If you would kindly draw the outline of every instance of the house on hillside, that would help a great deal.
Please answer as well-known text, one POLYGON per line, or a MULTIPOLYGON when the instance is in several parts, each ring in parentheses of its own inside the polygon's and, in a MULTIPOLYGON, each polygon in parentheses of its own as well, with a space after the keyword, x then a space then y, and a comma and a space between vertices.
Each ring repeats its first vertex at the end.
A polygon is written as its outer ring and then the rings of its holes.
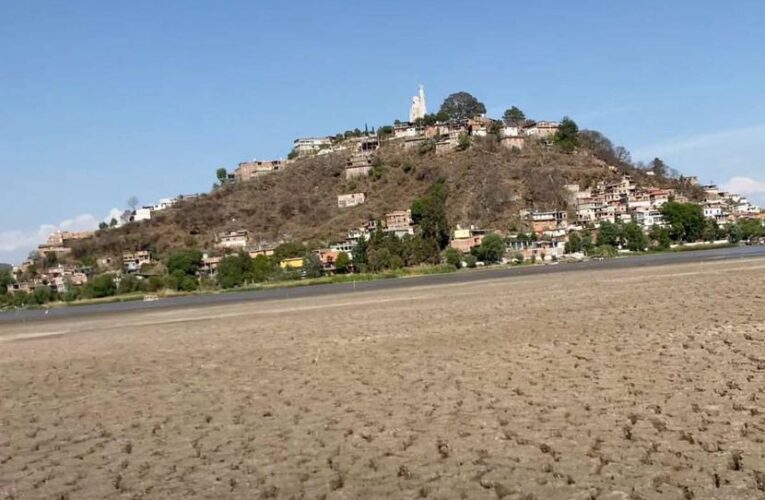
POLYGON ((351 179, 357 177, 367 176, 372 168, 373 156, 368 153, 353 153, 347 161, 345 172, 346 179, 351 179))
POLYGON ((357 206, 365 203, 366 199, 365 193, 353 193, 349 194, 337 195, 337 204, 338 208, 348 208, 357 206))
POLYGON ((135 252, 127 252, 123 253, 123 269, 129 273, 134 273, 139 271, 144 264, 152 264, 152 258, 150 252, 146 251, 137 251, 135 252))
POLYGON ((531 137, 549 138, 555 135, 559 129, 559 125, 557 122, 549 121, 541 121, 535 123, 524 129, 524 135, 531 137))
POLYGON ((203 254, 202 263, 199 270, 200 275, 205 276, 212 277, 217 274, 217 268, 224 257, 218 256, 211 256, 207 254, 203 254))
POLYGON ((332 273, 336 270, 335 263, 340 253, 341 252, 331 249, 318 249, 313 252, 318 258, 321 264, 323 271, 330 273, 332 273))
POLYGON ((46 241, 38 246, 38 253, 46 258, 50 255, 54 255, 58 257, 71 253, 71 248, 65 247, 63 232, 58 231, 51 234, 46 241))
POLYGON ((457 226, 452 235, 452 238, 450 242, 450 247, 462 253, 469 253, 473 247, 480 246, 486 233, 485 230, 478 229, 473 226, 467 229, 457 226))
POLYGON ((234 175, 237 181, 247 181, 261 176, 280 171, 286 168, 287 162, 283 160, 276 160, 262 161, 254 160, 252 161, 239 163, 234 175))
POLYGON ((249 231, 242 229, 241 230, 219 233, 217 237, 218 240, 217 247, 227 249, 243 249, 248 246, 249 231))
POLYGON ((478 117, 471 118, 467 120, 469 135, 477 137, 486 137, 494 122, 494 120, 484 116, 476 116, 478 117))
POLYGON ((413 235, 414 233, 413 221, 411 215, 411 209, 395 211, 385 214, 385 226, 384 231, 386 232, 393 233, 400 238, 406 235, 413 235))
POLYGON ((305 138, 299 138, 294 140, 293 145, 293 151, 299 156, 308 156, 317 154, 320 150, 331 148, 333 139, 329 137, 309 137, 305 138))
POLYGON ((553 231, 560 228, 565 228, 567 225, 568 214, 564 211, 549 211, 527 210, 521 210, 519 215, 523 218, 531 222, 534 233, 542 233, 546 231, 553 231))
POLYGON ((419 136, 424 136, 424 130, 422 130, 417 127, 412 123, 405 122, 394 125, 394 138, 398 139, 415 138, 419 136))
POLYGON ((653 208, 647 207, 649 208, 638 208, 633 211, 633 221, 645 230, 647 230, 655 226, 664 226, 665 222, 663 217, 659 211, 653 208))

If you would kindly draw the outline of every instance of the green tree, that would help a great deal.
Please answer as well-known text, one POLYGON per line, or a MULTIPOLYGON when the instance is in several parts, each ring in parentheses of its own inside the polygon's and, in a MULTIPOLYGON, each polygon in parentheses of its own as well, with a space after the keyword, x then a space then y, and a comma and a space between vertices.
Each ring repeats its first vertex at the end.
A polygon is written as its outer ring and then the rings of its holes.
POLYGON ((33 292, 31 298, 33 303, 38 305, 42 305, 47 303, 51 301, 54 295, 50 288, 46 285, 36 286, 33 292))
POLYGON ((403 241, 402 253, 396 254, 403 258, 405 265, 411 266, 425 263, 430 264, 439 264, 441 260, 441 250, 434 238, 425 238, 421 233, 412 237, 406 237, 403 241))
POLYGON ((433 239, 437 244, 439 251, 444 249, 448 246, 450 238, 450 233, 448 220, 446 214, 446 202, 448 195, 448 187, 444 179, 440 179, 432 185, 425 196, 419 199, 415 200, 411 207, 413 221, 420 226, 420 232, 424 240, 433 239))
POLYGON ((69 303, 73 302, 77 300, 81 297, 81 289, 78 287, 72 286, 70 283, 62 297, 65 302, 69 303))
POLYGON ((474 255, 480 260, 487 263, 496 263, 501 261, 506 251, 506 246, 504 241, 498 234, 490 233, 483 238, 482 242, 478 247, 474 248, 474 255))
POLYGON ((511 126, 520 126, 526 119, 526 117, 522 110, 515 106, 513 106, 506 110, 503 115, 503 120, 506 125, 511 126))
POLYGON ((139 201, 137 197, 133 195, 128 198, 127 203, 128 207, 130 208, 131 212, 135 212, 135 211, 139 204, 139 201))
POLYGON ((620 230, 617 225, 608 221, 601 221, 596 240, 596 246, 600 247, 606 245, 613 247, 618 246, 620 239, 620 230))
POLYGON ((109 297, 115 295, 117 288, 112 276, 107 274, 102 274, 92 279, 84 288, 89 289, 89 295, 95 298, 109 297))
POLYGON ((117 288, 117 294, 124 294, 131 293, 139 291, 143 291, 145 288, 145 284, 143 280, 139 280, 136 276, 132 275, 127 275, 122 277, 117 288))
POLYGON ((164 287, 164 281, 162 277, 158 276, 150 276, 148 280, 148 287, 147 285, 148 290, 152 292, 156 292, 160 290, 164 287))
POLYGON ((728 226, 728 241, 735 244, 740 242, 743 238, 743 232, 740 225, 737 223, 733 223, 728 226))
POLYGON ((354 265, 357 271, 363 271, 367 264, 367 251, 368 245, 366 240, 363 237, 358 239, 356 244, 353 249, 352 253, 354 265))
POLYGON ((264 255, 257 255, 252 261, 251 272, 252 280, 255 282, 262 282, 267 280, 277 272, 278 268, 278 263, 264 255))
POLYGON ((704 227, 702 231, 702 238, 707 242, 713 242, 718 239, 719 231, 719 227, 716 221, 712 219, 708 219, 705 223, 704 227))
POLYGON ((675 241, 695 242, 701 238, 706 222, 701 206, 691 203, 668 202, 661 206, 660 211, 668 227, 670 238, 675 241))
POLYGON ((582 235, 582 249, 587 256, 592 252, 595 247, 593 241, 591 232, 587 231, 582 235))
POLYGON ((623 234, 626 244, 627 249, 633 252, 640 252, 644 251, 647 245, 645 235, 641 227, 637 224, 633 222, 623 225, 623 234))
POLYGON ((650 162, 648 166, 651 171, 657 176, 662 177, 668 177, 669 173, 669 168, 667 164, 662 160, 657 157, 650 162))
POLYGON ((582 239, 578 232, 571 232, 568 236, 568 241, 565 245, 565 253, 577 253, 582 252, 583 248, 583 244, 582 239))
POLYGON ((383 126, 378 129, 377 133, 380 138, 385 138, 390 136, 394 134, 394 127, 389 125, 385 126, 383 126))
POLYGON ((654 241, 656 249, 665 250, 671 247, 671 240, 668 229, 662 226, 654 225, 649 232, 649 238, 653 243, 654 241))
POLYGON ((351 259, 349 255, 345 252, 339 252, 335 260, 335 269, 337 273, 344 274, 350 271, 351 259))
POLYGON ((310 254, 305 258, 304 263, 303 270, 305 277, 310 278, 317 278, 322 276, 324 271, 323 270, 322 262, 318 256, 314 254, 310 254))
POLYGON ((196 277, 185 275, 187 276, 181 276, 179 280, 177 289, 186 292, 191 292, 197 290, 199 287, 199 282, 196 277))
POLYGON ((8 269, 2 269, 0 272, 0 295, 6 294, 9 286, 13 283, 13 279, 11 274, 8 269))
POLYGON ((564 151, 569 152, 573 152, 575 148, 579 145, 579 129, 577 124, 573 120, 568 117, 564 117, 559 124, 559 128, 554 137, 554 143, 560 147, 564 151))
POLYGON ((248 280, 251 275, 253 262, 250 256, 245 252, 239 252, 238 254, 225 257, 219 264, 217 270, 217 280, 220 286, 225 289, 237 287, 241 286, 248 280))
POLYGON ((308 250, 303 244, 295 242, 287 242, 275 247, 273 256, 276 261, 280 262, 285 259, 291 258, 304 257, 308 256, 308 250))
POLYGON ((220 184, 224 184, 227 180, 228 174, 226 169, 224 168, 218 168, 216 171, 216 177, 220 184))
POLYGON ((459 251, 451 247, 446 250, 445 255, 445 259, 447 264, 455 267, 459 269, 461 266, 462 260, 462 256, 459 251))
POLYGON ((480 102, 473 96, 466 92, 459 92, 450 95, 445 99, 440 109, 439 114, 448 119, 460 120, 472 118, 486 113, 486 108, 484 104, 480 102))
POLYGON ((180 273, 180 275, 193 276, 195 277, 202 263, 202 252, 190 249, 177 252, 168 256, 166 263, 168 274, 180 273))
POLYGON ((743 219, 738 221, 738 224, 741 229, 743 239, 749 241, 753 239, 761 236, 765 236, 765 228, 763 228, 762 223, 757 219, 743 219))

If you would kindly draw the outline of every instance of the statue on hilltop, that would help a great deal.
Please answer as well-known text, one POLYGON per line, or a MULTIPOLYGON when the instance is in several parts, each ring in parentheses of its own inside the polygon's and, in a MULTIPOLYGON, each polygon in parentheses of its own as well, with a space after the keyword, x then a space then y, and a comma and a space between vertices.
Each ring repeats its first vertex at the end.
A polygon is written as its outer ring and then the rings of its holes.
POLYGON ((419 119, 424 118, 427 113, 424 86, 420 84, 419 89, 419 95, 412 97, 412 105, 410 110, 410 114, 409 121, 413 123, 419 119))

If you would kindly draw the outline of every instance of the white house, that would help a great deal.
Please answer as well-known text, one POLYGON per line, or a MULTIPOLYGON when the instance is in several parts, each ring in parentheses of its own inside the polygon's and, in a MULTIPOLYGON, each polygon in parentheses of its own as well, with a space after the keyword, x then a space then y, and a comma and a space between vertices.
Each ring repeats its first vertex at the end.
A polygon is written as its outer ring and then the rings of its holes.
POLYGON ((337 195, 337 206, 340 208, 348 208, 357 206, 365 203, 365 193, 350 193, 352 194, 337 195))
POLYGON ((132 220, 136 222, 146 220, 150 220, 153 209, 152 207, 143 207, 136 210, 132 220))
POLYGON ((654 226, 663 226, 665 222, 663 217, 659 211, 649 208, 639 208, 633 212, 634 221, 639 225, 645 229, 648 229, 654 226))

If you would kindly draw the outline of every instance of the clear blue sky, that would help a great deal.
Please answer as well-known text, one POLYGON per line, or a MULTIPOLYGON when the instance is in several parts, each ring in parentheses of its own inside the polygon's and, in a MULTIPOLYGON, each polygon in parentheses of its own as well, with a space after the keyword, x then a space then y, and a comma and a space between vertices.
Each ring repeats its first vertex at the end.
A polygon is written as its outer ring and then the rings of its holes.
POLYGON ((451 92, 465 90, 480 98, 495 117, 512 104, 536 119, 556 119, 569 114, 583 127, 601 130, 642 160, 658 155, 683 172, 725 184, 733 176, 749 177, 751 197, 765 202, 765 164, 762 160, 765 129, 765 2, 742 0, 734 2, 603 1, 485 2, 478 5, 448 0, 360 2, 144 0, 126 2, 38 0, 0 3, 0 163, 4 200, 0 216, 0 261, 18 261, 50 226, 79 227, 104 218, 112 208, 124 208, 131 194, 147 204, 165 196, 209 190, 217 167, 233 168, 242 159, 286 157, 292 138, 389 123, 407 117, 409 102, 419 83, 425 84, 431 111, 451 92))

